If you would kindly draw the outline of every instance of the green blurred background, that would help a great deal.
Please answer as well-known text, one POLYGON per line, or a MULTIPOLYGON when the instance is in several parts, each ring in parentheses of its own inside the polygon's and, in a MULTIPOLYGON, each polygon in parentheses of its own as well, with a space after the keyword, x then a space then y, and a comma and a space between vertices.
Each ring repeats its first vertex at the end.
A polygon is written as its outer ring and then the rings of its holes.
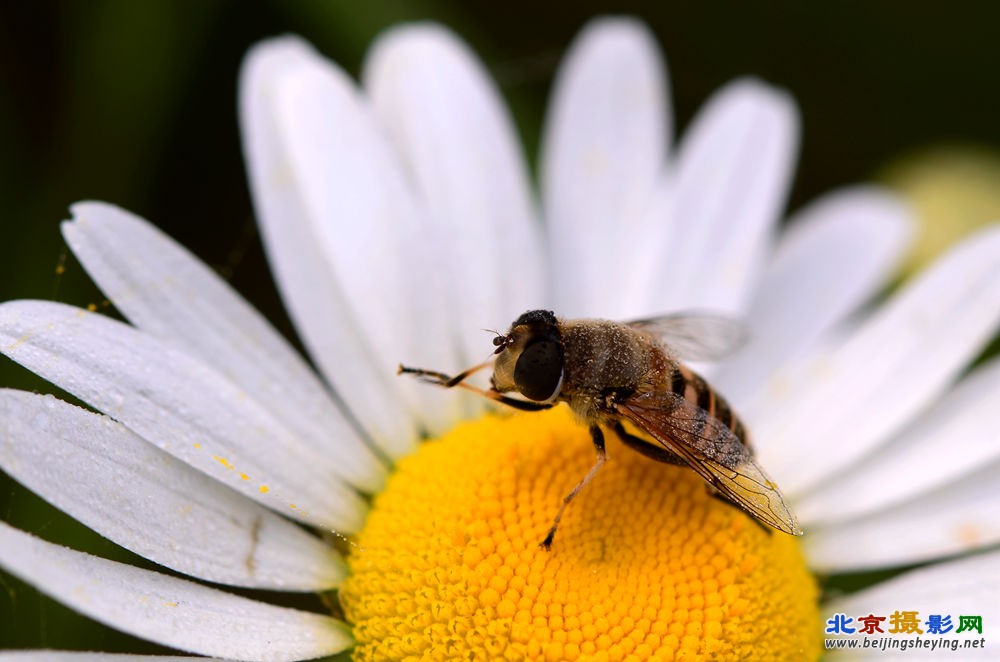
MULTIPOLYGON (((222 273, 289 336, 293 335, 270 279, 255 230, 242 166, 235 105, 237 73, 244 53, 255 41, 274 34, 299 33, 356 75, 369 42, 379 31, 397 22, 432 18, 460 32, 482 56, 513 108, 528 156, 534 159, 546 97, 558 59, 580 26, 593 16, 609 12, 636 14, 651 26, 667 55, 677 124, 682 128, 712 91, 734 77, 751 73, 792 91, 803 114, 802 155, 790 204, 793 209, 832 187, 900 172, 908 156, 942 144, 970 147, 989 161, 1000 146, 1000 40, 995 39, 1000 9, 998 3, 813 2, 592 2, 558 3, 435 0, 350 2, 338 1, 135 0, 53 1, 0 2, 0 299, 37 297, 84 305, 102 300, 65 248, 57 227, 73 201, 96 198, 118 204, 156 223, 222 273)), ((162 651, 79 617, 0 572, 0 647, 47 647, 100 650, 162 651)), ((0 519, 48 538, 115 559, 144 563, 74 522, 0 475, 0 519)), ((48 392, 52 387, 0 357, 0 384, 48 392)), ((987 175, 984 190, 1000 191, 1000 177, 987 175)))

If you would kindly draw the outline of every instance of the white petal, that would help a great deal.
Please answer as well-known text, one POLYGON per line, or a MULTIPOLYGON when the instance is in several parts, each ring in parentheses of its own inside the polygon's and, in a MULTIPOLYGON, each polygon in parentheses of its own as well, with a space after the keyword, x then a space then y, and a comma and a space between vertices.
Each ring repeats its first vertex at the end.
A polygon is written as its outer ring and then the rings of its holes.
POLYGON ((861 518, 827 526, 818 526, 810 530, 806 543, 810 563, 822 571, 852 571, 910 564, 975 550, 1000 542, 1000 493, 996 477, 1000 467, 1000 461, 994 461, 974 473, 943 487, 897 505, 861 518))
POLYGON ((907 209, 892 195, 871 187, 851 187, 826 195, 798 213, 791 219, 763 273, 760 285, 749 305, 745 319, 752 332, 748 343, 713 375, 713 383, 736 405, 748 401, 778 365, 800 353, 874 294, 884 285, 908 244, 912 229, 907 209))
POLYGON ((864 461, 796 503, 796 512, 804 523, 831 523, 855 518, 913 498, 956 479, 1000 458, 1000 445, 996 444, 997 413, 1000 409, 1000 359, 994 359, 964 379, 890 442, 867 455, 864 461))
POLYGON ((211 365, 248 393, 290 429, 316 447, 316 452, 330 454, 339 475, 360 489, 374 493, 383 487, 386 469, 339 412, 320 381, 282 337, 263 318, 210 269, 152 225, 127 212, 107 204, 90 202, 73 205, 74 220, 63 224, 63 234, 75 254, 104 293, 135 326, 175 346, 211 365))
POLYGON ((646 276, 650 301, 659 302, 659 310, 706 309, 740 315, 758 281, 789 187, 798 141, 798 116, 792 101, 786 94, 755 80, 739 80, 718 91, 706 104, 685 133, 676 159, 672 214, 678 225, 666 258, 660 261, 660 269, 646 276))
MULTIPOLYGON (((331 67, 319 61, 303 66, 280 80, 279 125, 283 127, 288 151, 307 204, 318 220, 318 239, 325 244, 340 285, 351 310, 365 330, 377 370, 391 376, 394 387, 408 398, 414 412, 427 426, 442 432, 458 415, 458 399, 396 375, 401 358, 432 366, 451 365, 457 353, 451 340, 454 324, 444 286, 446 276, 441 269, 437 241, 424 215, 418 210, 400 161, 353 82, 331 67)), ((491 347, 484 342, 483 354, 489 355, 491 347)))
POLYGON ((0 662, 87 662, 91 661, 128 662, 204 662, 211 660, 220 660, 223 658, 213 658, 186 656, 159 655, 113 654, 101 652, 93 652, 50 650, 21 650, 17 651, 0 651, 0 662))
MULTIPOLYGON (((379 370, 365 332, 364 320, 356 320, 340 287, 327 243, 321 239, 320 221, 305 197, 296 164, 287 150, 287 120, 280 112, 285 100, 282 82, 301 67, 311 65, 319 58, 302 41, 287 38, 264 42, 250 51, 242 68, 240 86, 240 110, 244 149, 252 192, 268 257, 288 310, 309 353, 345 403, 377 444, 398 454, 416 444, 416 434, 411 415, 391 371, 379 370)), ((362 273, 376 276, 368 264, 362 273)), ((347 218, 345 222, 362 223, 364 219, 347 218)), ((399 333, 415 336, 408 326, 399 333)), ((323 171, 327 165, 320 163, 312 166, 323 171)), ((405 357, 391 357, 398 362, 405 357)))
POLYGON ((543 307, 547 302, 541 262, 541 241, 523 157, 511 119, 494 84, 465 44, 445 28, 430 23, 391 30, 377 41, 367 59, 363 79, 377 113, 395 141, 441 240, 440 268, 447 273, 456 312, 455 322, 463 343, 465 361, 479 362, 488 348, 482 327, 507 325, 527 309, 543 307))
POLYGON ((338 480, 330 458, 321 454, 282 425, 248 395, 202 362, 129 326, 94 313, 52 302, 16 301, 0 304, 0 351, 125 425, 162 449, 246 495, 295 518, 329 530, 351 532, 360 529, 367 508, 355 492, 338 480))
POLYGON ((991 337, 1000 318, 1000 226, 994 226, 964 241, 896 295, 836 349, 773 377, 762 398, 747 411, 763 464, 789 494, 800 494, 865 456, 941 394, 991 337))
POLYGON ((339 556, 328 546, 286 520, 257 505, 150 445, 117 422, 50 397, 0 388, 0 465, 10 476, 100 534, 142 556, 177 571, 209 581, 253 588, 284 590, 319 591, 336 587, 347 571, 339 556))
POLYGON ((631 276, 622 274, 628 264, 607 265, 607 255, 618 256, 634 239, 628 229, 643 212, 664 166, 670 130, 665 71, 655 40, 642 23, 627 19, 601 19, 589 23, 577 38, 560 69, 544 129, 540 168, 558 312, 566 316, 606 315, 601 303, 612 301, 631 276))
MULTIPOLYGON (((981 615, 985 634, 987 626, 1000 622, 1000 552, 994 551, 944 563, 937 564, 911 571, 845 597, 834 600, 823 607, 825 614, 841 612, 854 618, 873 614, 887 617, 897 610, 916 610, 925 620, 930 614, 951 615, 953 624, 957 630, 960 615, 981 615)), ((959 636, 979 636, 973 631, 959 636)), ((950 655, 939 659, 952 659, 950 655)))
POLYGON ((190 652, 242 660, 294 660, 328 655, 348 648, 352 643, 349 628, 343 623, 326 616, 265 604, 187 581, 92 556, 48 543, 0 522, 0 566, 71 608, 114 628, 157 643, 190 652))
POLYGON ((600 264, 606 269, 616 272, 622 270, 629 282, 621 282, 615 296, 603 302, 600 317, 617 320, 641 319, 678 311, 669 309, 662 284, 655 280, 653 275, 662 271, 666 260, 672 259, 672 251, 679 234, 685 231, 686 225, 684 221, 673 214, 675 179, 667 173, 661 177, 630 235, 632 242, 613 264, 605 258, 600 264))

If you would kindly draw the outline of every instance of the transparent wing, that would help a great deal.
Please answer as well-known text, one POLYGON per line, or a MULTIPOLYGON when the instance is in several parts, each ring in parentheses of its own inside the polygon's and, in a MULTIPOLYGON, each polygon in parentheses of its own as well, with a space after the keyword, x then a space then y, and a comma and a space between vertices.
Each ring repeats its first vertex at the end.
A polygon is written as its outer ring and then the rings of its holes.
POLYGON ((626 322, 631 327, 660 338, 682 358, 689 360, 706 361, 716 361, 731 355, 745 343, 749 336, 746 325, 735 319, 719 314, 704 312, 685 312, 626 322))
POLYGON ((784 501, 777 487, 754 461, 749 450, 729 429, 698 406, 671 392, 648 392, 634 396, 618 406, 618 413, 636 425, 682 459, 716 489, 761 522, 781 531, 794 535, 802 535, 796 519, 784 501))

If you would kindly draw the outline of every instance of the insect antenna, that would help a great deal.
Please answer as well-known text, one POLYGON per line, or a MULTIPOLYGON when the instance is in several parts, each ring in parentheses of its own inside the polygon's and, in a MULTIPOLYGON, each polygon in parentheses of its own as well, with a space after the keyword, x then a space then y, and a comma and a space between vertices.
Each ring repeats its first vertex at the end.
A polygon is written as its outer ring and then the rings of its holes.
POLYGON ((509 340, 507 336, 495 330, 489 329, 481 329, 484 331, 494 334, 493 345, 497 348, 492 354, 499 354, 506 348, 509 340))

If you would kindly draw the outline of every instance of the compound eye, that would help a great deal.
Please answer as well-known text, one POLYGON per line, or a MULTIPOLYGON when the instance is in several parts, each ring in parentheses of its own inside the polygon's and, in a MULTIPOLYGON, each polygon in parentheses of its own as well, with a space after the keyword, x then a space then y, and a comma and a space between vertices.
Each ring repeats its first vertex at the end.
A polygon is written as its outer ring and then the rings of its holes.
POLYGON ((539 340, 528 345, 521 353, 514 368, 514 383, 521 394, 533 401, 547 401, 556 397, 561 386, 563 370, 563 352, 559 342, 551 340, 539 340))

